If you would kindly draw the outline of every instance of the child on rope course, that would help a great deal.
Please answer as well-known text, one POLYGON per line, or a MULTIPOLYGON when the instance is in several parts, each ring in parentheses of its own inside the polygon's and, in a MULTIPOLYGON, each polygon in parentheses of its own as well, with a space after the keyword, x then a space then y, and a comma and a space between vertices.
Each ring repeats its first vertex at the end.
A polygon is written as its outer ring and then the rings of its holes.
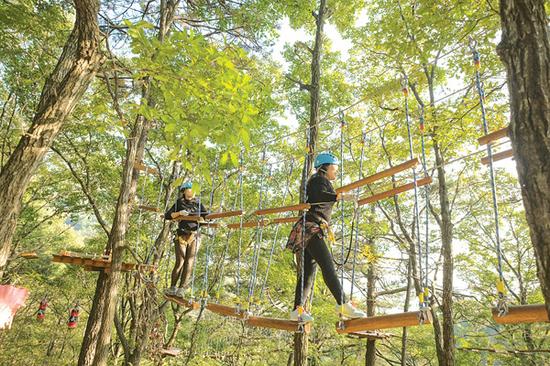
MULTIPOLYGON (((184 290, 188 285, 191 275, 196 254, 199 250, 200 242, 199 224, 194 221, 187 221, 183 220, 179 222, 176 236, 174 241, 176 260, 171 276, 171 287, 165 291, 167 295, 172 295, 183 296, 184 290), (179 280, 179 289, 177 286, 179 280)), ((203 219, 208 213, 204 207, 194 195, 192 182, 184 182, 179 189, 179 196, 175 204, 165 213, 164 218, 167 220, 175 219, 181 216, 201 216, 203 219)))
POLYGON ((290 316, 291 320, 307 322, 313 321, 311 314, 304 311, 303 306, 311 291, 313 285, 315 269, 318 264, 321 269, 324 281, 337 302, 336 311, 346 318, 366 317, 364 312, 354 307, 351 302, 347 302, 340 282, 336 272, 332 256, 325 240, 331 234, 330 227, 330 221, 333 205, 337 200, 354 201, 353 194, 336 193, 332 185, 331 181, 336 179, 336 174, 338 170, 339 162, 336 156, 329 152, 323 152, 318 154, 314 162, 315 173, 309 178, 306 187, 307 203, 312 204, 310 209, 305 213, 305 230, 303 230, 304 222, 303 217, 294 225, 287 242, 287 248, 293 251, 297 258, 298 267, 294 306, 290 316), (303 246, 305 248, 303 270, 301 261, 302 257, 301 252, 303 246), (302 273, 304 277, 302 287, 302 273))

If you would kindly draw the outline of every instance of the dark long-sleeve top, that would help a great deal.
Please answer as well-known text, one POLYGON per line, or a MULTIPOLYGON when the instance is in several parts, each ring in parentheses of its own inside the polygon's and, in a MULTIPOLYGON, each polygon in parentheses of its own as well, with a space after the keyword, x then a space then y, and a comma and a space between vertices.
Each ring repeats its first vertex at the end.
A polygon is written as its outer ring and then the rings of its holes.
POLYGON ((322 202, 321 204, 312 205, 306 214, 306 221, 313 221, 319 223, 319 218, 323 219, 329 224, 334 203, 337 201, 337 195, 330 181, 323 175, 316 173, 311 176, 307 183, 306 188, 307 199, 306 202, 312 204, 322 202))
MULTIPOLYGON (((204 217, 210 213, 205 208, 200 202, 200 209, 198 199, 194 198, 190 200, 186 200, 185 198, 178 198, 175 204, 163 215, 166 220, 172 220, 171 214, 182 210, 186 210, 190 216, 200 216, 204 217)), ((188 233, 193 231, 197 231, 199 226, 196 222, 190 221, 179 221, 178 226, 178 234, 188 233)))

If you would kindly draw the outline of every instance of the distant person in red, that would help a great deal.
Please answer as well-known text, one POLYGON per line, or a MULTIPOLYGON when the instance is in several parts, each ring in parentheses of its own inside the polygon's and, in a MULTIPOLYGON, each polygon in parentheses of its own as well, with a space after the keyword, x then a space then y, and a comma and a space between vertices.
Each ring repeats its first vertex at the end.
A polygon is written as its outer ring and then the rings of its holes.
POLYGON ((39 308, 37 314, 37 320, 44 320, 45 316, 45 314, 48 304, 48 302, 46 298, 43 298, 40 303, 39 308))
MULTIPOLYGON (((171 287, 165 291, 167 295, 184 296, 184 290, 188 285, 191 275, 196 253, 198 252, 200 244, 199 224, 194 221, 188 221, 182 220, 178 222, 178 227, 174 244, 176 261, 171 276, 171 287)), ((192 182, 184 182, 179 189, 179 196, 175 204, 166 212, 164 216, 166 220, 171 220, 183 216, 201 216, 203 219, 208 213, 205 208, 195 196, 192 182)))
POLYGON ((71 309, 69 319, 67 324, 70 329, 76 328, 78 321, 79 314, 80 310, 78 303, 71 309))

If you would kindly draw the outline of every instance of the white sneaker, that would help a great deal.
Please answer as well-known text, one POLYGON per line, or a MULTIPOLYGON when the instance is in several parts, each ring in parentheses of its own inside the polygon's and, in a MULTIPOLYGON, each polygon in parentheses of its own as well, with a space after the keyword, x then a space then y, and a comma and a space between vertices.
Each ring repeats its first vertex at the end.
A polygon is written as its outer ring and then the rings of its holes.
POLYGON ((308 312, 305 311, 304 310, 300 316, 297 308, 290 313, 290 320, 294 321, 305 322, 313 322, 314 319, 313 318, 308 312))
POLYGON ((167 289, 166 289, 164 293, 169 296, 175 296, 177 291, 177 288, 174 286, 171 287, 167 289))
POLYGON ((338 314, 347 319, 360 318, 366 317, 366 313, 361 310, 356 308, 351 302, 348 302, 342 305, 336 305, 335 308, 338 314))

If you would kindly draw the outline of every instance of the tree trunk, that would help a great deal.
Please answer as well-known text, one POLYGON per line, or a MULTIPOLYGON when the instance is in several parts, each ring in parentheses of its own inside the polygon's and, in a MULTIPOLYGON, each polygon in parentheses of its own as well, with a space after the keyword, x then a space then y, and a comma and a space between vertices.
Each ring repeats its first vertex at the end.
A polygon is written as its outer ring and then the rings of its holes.
MULTIPOLYGON (((412 258, 414 257, 409 256, 409 261, 407 265, 407 285, 405 297, 405 301, 403 309, 404 313, 409 311, 410 295, 411 287, 413 283, 411 277, 414 273, 412 269, 412 258)), ((407 328, 403 326, 402 330, 401 349, 401 366, 407 366, 407 328)))
POLYGON ((0 279, 9 255, 11 245, 21 208, 22 197, 36 169, 44 157, 65 122, 87 89, 97 70, 102 60, 99 50, 99 31, 97 18, 99 9, 99 0, 74 0, 76 15, 74 27, 63 49, 62 53, 54 70, 45 83, 36 112, 29 130, 22 136, 16 148, 3 168, 0 175, 0 279))
MULTIPOLYGON (((142 161, 147 134, 150 124, 143 116, 138 115, 127 142, 127 147, 122 176, 122 182, 116 206, 115 213, 106 252, 111 254, 111 272, 107 274, 102 272, 99 277, 97 285, 102 287, 96 290, 92 310, 97 305, 98 312, 89 317, 79 357, 79 366, 100 366, 105 365, 107 361, 113 325, 117 302, 118 292, 122 276, 121 270, 126 232, 129 222, 131 203, 135 196, 139 174, 133 167, 135 161, 142 161)), ((162 41, 167 33, 172 22, 178 1, 163 1, 161 8, 161 23, 158 38, 162 41)), ((150 80, 146 79, 142 91, 142 98, 151 107, 154 103, 150 91, 151 85, 150 80)))
MULTIPOLYGON (((376 282, 375 264, 370 262, 367 272, 367 316, 371 317, 375 315, 375 280, 376 282)), ((376 358, 376 341, 372 339, 367 340, 365 359, 365 366, 375 366, 376 358)), ((372 247, 374 245, 372 242, 368 244, 372 247)), ((374 206, 371 207, 374 209, 374 206)))
MULTIPOLYGON (((441 311, 442 311, 442 330, 443 354, 441 358, 444 360, 443 366, 454 366, 454 349, 455 345, 454 338, 454 326, 452 310, 453 298, 452 299, 453 285, 453 277, 454 267, 452 251, 452 245, 453 225, 451 219, 451 213, 445 173, 444 162, 438 142, 434 140, 433 145, 435 156, 438 175, 438 184, 440 204, 440 214, 441 218, 440 222, 441 240, 443 259, 443 281, 441 311)), ((429 270, 425 267, 425 271, 429 270)))
POLYGON ((537 271, 548 314, 550 315, 550 137, 550 34, 543 0, 500 0, 500 12, 502 31, 502 39, 496 50, 506 67, 510 102, 511 118, 509 130, 528 224, 537 264, 537 271))

